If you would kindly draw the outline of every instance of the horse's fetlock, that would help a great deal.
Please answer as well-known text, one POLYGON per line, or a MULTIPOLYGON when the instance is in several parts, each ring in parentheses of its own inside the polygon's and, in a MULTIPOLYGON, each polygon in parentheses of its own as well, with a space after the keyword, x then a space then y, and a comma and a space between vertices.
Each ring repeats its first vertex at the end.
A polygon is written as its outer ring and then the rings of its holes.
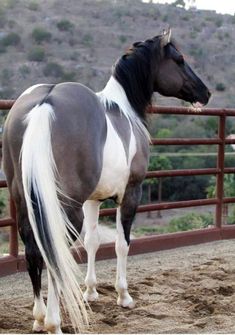
POLYGON ((44 324, 46 331, 50 332, 48 333, 56 334, 61 333, 61 329, 60 326, 61 322, 60 319, 56 320, 51 320, 45 319, 45 326, 44 324))
POLYGON ((120 279, 116 281, 115 286, 117 292, 120 293, 125 293, 127 291, 128 287, 127 282, 124 280, 123 280, 120 279))
POLYGON ((95 288, 97 284, 97 282, 96 277, 89 277, 88 279, 88 276, 85 280, 85 283, 86 287, 91 288, 95 288))
POLYGON ((42 297, 40 295, 40 298, 35 298, 35 300, 33 310, 33 315, 35 319, 36 320, 40 323, 44 322, 45 317, 46 313, 46 306, 42 297))
POLYGON ((44 321, 41 321, 35 320, 33 324, 33 329, 32 327, 33 332, 44 332, 45 330, 44 321))

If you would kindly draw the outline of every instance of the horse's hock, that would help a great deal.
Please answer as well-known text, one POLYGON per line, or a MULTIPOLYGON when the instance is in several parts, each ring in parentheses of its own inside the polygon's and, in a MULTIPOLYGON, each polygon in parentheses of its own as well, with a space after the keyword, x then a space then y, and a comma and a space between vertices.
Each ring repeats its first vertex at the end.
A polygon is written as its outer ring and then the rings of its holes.
MULTIPOLYGON (((235 139, 225 137, 225 126, 227 117, 235 117, 235 109, 221 109, 209 108, 198 111, 197 109, 173 107, 154 107, 148 112, 157 114, 191 115, 210 116, 215 116, 219 119, 218 126, 218 136, 214 138, 186 138, 152 139, 152 145, 217 145, 217 165, 215 168, 201 169, 148 171, 146 178, 153 178, 179 176, 212 175, 216 175, 216 194, 215 198, 172 202, 164 202, 139 206, 138 212, 142 212, 180 208, 213 205, 215 206, 214 226, 209 228, 191 231, 159 235, 141 238, 132 240, 130 251, 131 255, 156 251, 218 240, 235 238, 235 226, 231 226, 223 225, 223 208, 225 204, 235 203, 235 197, 224 197, 224 174, 230 174, 235 173, 235 167, 225 167, 224 163, 225 153, 225 145, 230 144, 235 144, 235 139)), ((18 249, 18 237, 14 206, 13 202, 9 199, 10 209, 10 218, 5 218, 0 220, 0 229, 6 227, 10 227, 9 249, 8 254, 4 254, 0 259, 0 275, 2 276, 25 270, 25 264, 24 255, 20 255, 18 249)), ((98 260, 111 258, 115 257, 114 243, 102 244, 97 255, 98 260)), ((7 110, 11 108, 14 102, 13 100, 0 100, 0 110, 7 110)), ((105 209, 101 211, 101 216, 115 215, 116 209, 105 209)), ((80 262, 86 262, 86 252, 81 247, 81 258, 77 260, 80 262)), ((7 188, 5 180, 0 180, 0 188, 7 188)))

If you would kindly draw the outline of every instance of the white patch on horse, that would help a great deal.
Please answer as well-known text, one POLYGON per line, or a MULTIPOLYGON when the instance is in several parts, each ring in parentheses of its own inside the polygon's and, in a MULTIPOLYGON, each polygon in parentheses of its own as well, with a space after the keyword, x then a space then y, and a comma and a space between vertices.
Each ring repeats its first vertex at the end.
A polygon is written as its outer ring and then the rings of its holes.
POLYGON ((115 247, 117 258, 117 267, 116 282, 115 286, 116 290, 118 293, 118 297, 117 304, 123 307, 130 308, 134 308, 135 305, 133 300, 131 296, 129 295, 127 281, 126 276, 127 254, 128 256, 129 247, 126 241, 124 234, 123 225, 122 227, 121 218, 120 207, 118 207, 117 210, 116 218, 117 232, 117 236, 116 240, 115 247))
POLYGON ((111 76, 104 89, 100 92, 96 93, 100 100, 103 104, 105 106, 111 106, 113 102, 117 104, 123 113, 132 123, 136 125, 137 129, 143 134, 146 136, 149 142, 151 141, 150 135, 148 131, 144 125, 131 106, 125 92, 123 88, 116 79, 112 76, 111 76))
POLYGON ((58 334, 62 333, 60 326, 61 322, 59 304, 59 293, 55 282, 52 278, 49 271, 47 271, 48 277, 48 291, 47 304, 47 308, 45 320, 45 326, 46 330, 50 333, 58 334))
POLYGON ((87 266, 87 274, 85 280, 85 284, 87 288, 84 294, 84 300, 88 302, 89 301, 94 301, 98 299, 98 293, 96 290, 96 285, 97 283, 95 269, 95 256, 100 244, 100 241, 98 229, 98 223, 100 203, 99 201, 94 201, 88 200, 83 204, 84 220, 85 234, 84 243, 87 253, 88 257, 87 266))
POLYGON ((34 85, 25 90, 19 97, 19 98, 27 94, 30 94, 33 90, 37 88, 38 87, 46 85, 44 84, 38 84, 34 85))
POLYGON ((123 143, 119 136, 115 130, 108 116, 106 114, 107 128, 107 135, 103 153, 103 165, 101 173, 100 179, 95 190, 92 194, 89 199, 92 200, 97 200, 109 198, 114 196, 118 197, 117 201, 120 203, 122 200, 126 187, 130 173, 130 168, 132 160, 136 152, 136 141, 130 123, 131 131, 131 135, 129 147, 128 163, 127 160, 125 150, 123 143))
POLYGON ((38 332, 45 331, 44 322, 45 317, 46 313, 46 306, 43 299, 42 295, 40 294, 39 298, 35 296, 34 300, 33 315, 35 320, 33 326, 33 331, 38 332))

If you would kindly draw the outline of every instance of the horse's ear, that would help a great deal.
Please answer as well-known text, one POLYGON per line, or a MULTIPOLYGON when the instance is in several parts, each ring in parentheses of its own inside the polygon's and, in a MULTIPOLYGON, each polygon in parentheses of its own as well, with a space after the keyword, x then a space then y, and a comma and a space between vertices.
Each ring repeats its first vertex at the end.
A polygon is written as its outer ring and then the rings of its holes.
POLYGON ((163 47, 165 46, 170 42, 171 38, 171 29, 169 28, 168 30, 164 30, 161 38, 161 46, 163 47))

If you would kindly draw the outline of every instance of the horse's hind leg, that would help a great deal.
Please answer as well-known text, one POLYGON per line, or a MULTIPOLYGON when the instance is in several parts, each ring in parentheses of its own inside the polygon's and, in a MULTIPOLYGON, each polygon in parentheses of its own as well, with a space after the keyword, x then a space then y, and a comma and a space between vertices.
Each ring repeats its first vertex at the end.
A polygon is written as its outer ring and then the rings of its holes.
POLYGON ((141 193, 140 185, 135 186, 128 186, 125 193, 121 206, 117 210, 116 222, 117 224, 117 237, 115 247, 116 252, 117 256, 117 269, 116 282, 115 287, 118 294, 117 304, 123 307, 132 308, 134 307, 134 303, 132 298, 128 292, 128 286, 126 276, 126 271, 127 257, 129 249, 130 241, 130 232, 131 228, 139 201, 141 193))
POLYGON ((93 301, 98 299, 98 293, 96 290, 96 285, 97 283, 95 269, 95 256, 100 244, 100 241, 98 233, 98 222, 100 203, 99 201, 93 201, 89 200, 84 203, 83 207, 84 215, 84 224, 86 232, 84 242, 87 253, 88 258, 87 267, 87 274, 85 279, 86 289, 84 296, 85 301, 93 301))
POLYGON ((49 333, 58 334, 62 333, 60 326, 61 322, 60 314, 59 299, 60 293, 55 281, 51 275, 49 270, 47 271, 48 277, 48 291, 47 304, 47 308, 45 320, 45 328, 49 333))
MULTIPOLYGON (((48 286, 47 307, 45 319, 45 328, 49 333, 58 334, 62 333, 61 328, 60 304, 60 291, 52 275, 48 269, 47 273, 48 277, 48 286)), ((83 212, 81 207, 77 206, 77 202, 73 202, 66 204, 67 199, 63 200, 64 204, 64 209, 68 218, 73 225, 78 234, 79 234, 82 228, 83 218, 83 212)), ((74 241, 77 237, 73 234, 70 235, 74 241)))
POLYGON ((44 320, 46 311, 46 307, 41 293, 41 276, 43 265, 43 259, 35 241, 33 234, 27 215, 26 208, 24 210, 22 207, 17 209, 17 215, 18 227, 20 235, 25 245, 25 253, 27 268, 32 283, 34 295, 34 300, 33 315, 35 320, 33 326, 33 331, 39 332, 40 331, 44 331, 44 320))

